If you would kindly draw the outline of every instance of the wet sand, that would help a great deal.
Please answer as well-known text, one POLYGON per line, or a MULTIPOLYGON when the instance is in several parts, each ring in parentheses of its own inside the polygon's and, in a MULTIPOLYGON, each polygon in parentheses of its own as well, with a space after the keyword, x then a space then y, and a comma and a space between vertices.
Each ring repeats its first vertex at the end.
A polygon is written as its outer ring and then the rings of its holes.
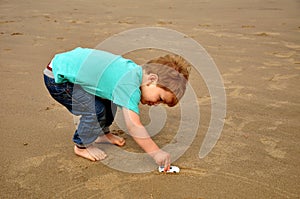
MULTIPOLYGON (((1 103, 0 122, 1 132, 0 181, 0 198, 184 198, 188 199, 233 198, 300 198, 300 150, 299 143, 300 95, 299 91, 300 79, 300 37, 300 4, 297 0, 242 1, 236 0, 220 1, 132 1, 108 1, 82 0, 66 1, 0 0, 0 75, 1 103), (211 110, 211 99, 202 77, 196 73, 191 74, 191 85, 197 94, 201 115, 199 130, 195 139, 185 154, 173 163, 182 169, 179 175, 163 175, 155 171, 139 174, 128 173, 115 170, 100 163, 94 163, 80 158, 73 154, 71 138, 75 129, 72 116, 60 105, 52 100, 44 87, 42 72, 45 66, 54 54, 79 46, 93 48, 111 35, 130 29, 149 26, 170 28, 183 33, 195 40, 203 46, 214 60, 223 78, 227 97, 227 112, 224 128, 217 144, 205 159, 198 159, 198 152, 209 125, 211 110)), ((168 144, 178 127, 178 108, 168 110, 168 120, 160 134, 153 139, 161 146, 168 144)), ((124 150, 142 152, 126 133, 121 133, 127 142, 124 150)), ((133 60, 142 61, 147 59, 147 53, 141 52, 130 55, 133 60)), ((142 118, 145 123, 149 122, 147 108, 143 108, 142 118)))

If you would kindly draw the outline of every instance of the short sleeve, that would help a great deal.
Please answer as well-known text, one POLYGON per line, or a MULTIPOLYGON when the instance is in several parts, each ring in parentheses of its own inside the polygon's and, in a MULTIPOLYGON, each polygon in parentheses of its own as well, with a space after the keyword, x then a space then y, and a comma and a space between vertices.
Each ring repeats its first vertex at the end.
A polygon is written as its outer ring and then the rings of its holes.
POLYGON ((123 75, 116 85, 113 91, 112 97, 112 101, 116 104, 120 106, 125 107, 139 114, 139 107, 138 107, 141 97, 141 93, 140 89, 141 79, 140 69, 136 67, 136 69, 128 71, 127 73, 123 75))

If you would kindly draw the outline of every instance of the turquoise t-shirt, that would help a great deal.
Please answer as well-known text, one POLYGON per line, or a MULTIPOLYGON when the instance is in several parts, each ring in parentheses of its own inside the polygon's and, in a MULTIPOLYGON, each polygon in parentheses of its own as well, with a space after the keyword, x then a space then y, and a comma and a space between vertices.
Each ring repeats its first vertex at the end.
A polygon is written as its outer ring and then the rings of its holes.
POLYGON ((141 93, 139 88, 142 82, 142 68, 131 60, 123 58, 122 56, 99 50, 84 48, 79 47, 71 51, 55 55, 54 59, 52 61, 52 69, 56 83, 70 82, 79 85, 89 93, 110 100, 119 106, 127 108, 139 114, 139 110, 138 105, 140 101, 141 93))

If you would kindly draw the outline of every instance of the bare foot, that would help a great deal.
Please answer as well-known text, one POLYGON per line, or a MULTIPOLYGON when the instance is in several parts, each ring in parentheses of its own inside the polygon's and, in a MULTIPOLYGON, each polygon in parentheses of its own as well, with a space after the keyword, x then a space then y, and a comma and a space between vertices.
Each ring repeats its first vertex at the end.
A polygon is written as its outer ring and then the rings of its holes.
POLYGON ((109 143, 114 144, 118 146, 123 146, 125 143, 125 139, 116 135, 112 134, 113 133, 109 133, 98 137, 95 141, 95 143, 109 143))
POLYGON ((74 149, 75 154, 84 158, 88 159, 92 161, 97 161, 105 159, 107 155, 106 156, 105 152, 98 148, 94 146, 90 146, 85 149, 82 149, 78 148, 75 144, 74 149))

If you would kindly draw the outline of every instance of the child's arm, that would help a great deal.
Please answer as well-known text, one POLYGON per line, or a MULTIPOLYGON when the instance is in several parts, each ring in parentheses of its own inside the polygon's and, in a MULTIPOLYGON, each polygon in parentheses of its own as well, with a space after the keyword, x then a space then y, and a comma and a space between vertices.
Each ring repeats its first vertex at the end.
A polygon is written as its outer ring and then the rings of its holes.
POLYGON ((148 133, 144 126, 141 124, 139 115, 134 112, 123 107, 122 109, 126 125, 129 132, 138 145, 154 159, 156 163, 160 166, 164 166, 165 170, 169 170, 170 166, 170 154, 167 153, 161 150, 151 138, 148 133))

